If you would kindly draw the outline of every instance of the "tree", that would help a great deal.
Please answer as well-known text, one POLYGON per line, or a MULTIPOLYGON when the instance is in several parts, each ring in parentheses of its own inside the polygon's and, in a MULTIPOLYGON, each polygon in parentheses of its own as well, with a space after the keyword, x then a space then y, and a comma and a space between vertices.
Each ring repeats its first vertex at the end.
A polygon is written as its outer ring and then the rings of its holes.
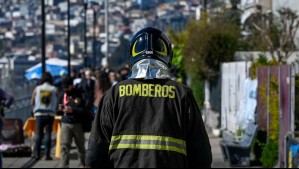
POLYGON ((238 48, 238 43, 240 35, 240 30, 238 26, 230 23, 222 22, 217 20, 215 21, 207 22, 203 20, 199 22, 195 22, 189 25, 189 35, 186 46, 184 51, 185 61, 185 67, 189 73, 195 76, 200 79, 211 80, 219 74, 220 68, 221 63, 225 62, 234 61, 234 55, 238 48))
POLYGON ((240 0, 230 0, 230 1, 232 7, 230 9, 226 10, 223 16, 224 16, 224 20, 226 20, 226 22, 231 22, 232 24, 241 25, 241 18, 242 12, 238 7, 239 2, 240 4, 240 0))
POLYGON ((262 41, 270 52, 273 60, 278 63, 286 63, 288 58, 290 57, 296 48, 294 40, 299 27, 299 23, 298 21, 299 17, 296 12, 288 8, 283 8, 278 11, 279 15, 278 18, 271 14, 263 14, 260 12, 255 15, 252 23, 252 27, 257 30, 262 41))
MULTIPOLYGON (((173 66, 176 70, 176 74, 179 82, 185 83, 187 74, 186 69, 185 60, 185 56, 184 52, 187 42, 189 35, 189 29, 193 22, 191 22, 185 31, 177 33, 172 29, 169 29, 168 32, 169 35, 171 40, 174 45, 173 50, 173 66)), ((203 104, 203 98, 204 94, 203 87, 203 80, 195 77, 196 78, 192 78, 190 86, 194 93, 195 98, 198 104, 199 108, 202 108, 203 104)))
POLYGON ((184 82, 185 80, 185 76, 186 72, 184 66, 184 53, 183 55, 184 50, 187 40, 188 35, 188 31, 178 32, 180 33, 175 33, 173 29, 169 29, 168 32, 169 36, 171 40, 174 45, 173 50, 173 59, 172 63, 175 70, 176 68, 176 74, 179 79, 180 82, 184 82))

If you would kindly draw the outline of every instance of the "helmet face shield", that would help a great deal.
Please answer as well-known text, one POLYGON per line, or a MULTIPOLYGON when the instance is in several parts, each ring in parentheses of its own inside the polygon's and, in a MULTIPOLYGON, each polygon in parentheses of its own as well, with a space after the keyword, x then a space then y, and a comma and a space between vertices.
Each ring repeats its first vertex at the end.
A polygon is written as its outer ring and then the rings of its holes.
POLYGON ((170 67, 171 67, 172 57, 172 49, 171 44, 167 37, 164 34, 164 33, 157 29, 153 28, 145 28, 137 33, 133 38, 131 42, 130 49, 130 61, 132 66, 137 62, 143 59, 153 59, 161 61, 170 67))

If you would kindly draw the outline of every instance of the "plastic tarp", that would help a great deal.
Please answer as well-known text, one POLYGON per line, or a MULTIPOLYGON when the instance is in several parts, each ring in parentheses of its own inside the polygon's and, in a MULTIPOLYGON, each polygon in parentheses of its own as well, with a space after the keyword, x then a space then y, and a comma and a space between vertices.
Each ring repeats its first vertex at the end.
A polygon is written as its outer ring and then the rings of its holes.
POLYGON ((255 113, 257 105, 257 91, 258 81, 256 80, 252 80, 249 78, 247 78, 244 82, 244 87, 243 96, 241 99, 238 115, 239 128, 244 130, 250 122, 255 122, 255 113))
MULTIPOLYGON (((53 59, 48 59, 46 62, 46 71, 50 72, 51 73, 53 77, 58 77, 62 75, 63 74, 67 74, 68 72, 67 68, 68 64, 69 63, 65 60, 63 60, 56 58, 51 58, 53 59)), ((27 70, 26 71, 25 76, 28 80, 39 79, 41 78, 42 74, 42 64, 40 63, 27 70)), ((71 64, 73 66, 77 66, 81 64, 73 61, 71 64)))

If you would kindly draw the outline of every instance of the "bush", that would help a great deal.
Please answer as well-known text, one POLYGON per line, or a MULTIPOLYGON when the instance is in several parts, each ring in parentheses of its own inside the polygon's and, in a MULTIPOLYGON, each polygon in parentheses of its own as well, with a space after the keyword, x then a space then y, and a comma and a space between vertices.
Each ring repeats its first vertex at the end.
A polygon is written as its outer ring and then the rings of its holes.
POLYGON ((260 166, 261 164, 261 159, 263 151, 265 148, 267 141, 267 132, 265 131, 259 130, 257 134, 257 136, 253 144, 252 149, 253 154, 254 152, 256 163, 257 161, 257 165, 260 166))
POLYGON ((200 109, 203 107, 204 97, 204 82, 200 80, 196 79, 193 79, 192 83, 191 84, 191 89, 193 90, 194 96, 200 109))
MULTIPOLYGON (((278 144, 279 140, 279 126, 280 128, 279 119, 280 119, 279 114, 280 110, 279 109, 279 88, 278 81, 277 77, 271 77, 270 80, 270 87, 269 85, 270 91, 270 96, 271 100, 269 104, 269 115, 271 118, 271 122, 269 125, 269 130, 268 137, 269 141, 268 142, 263 150, 261 160, 263 167, 267 168, 271 167, 271 168, 277 163, 278 159, 278 154, 279 148, 278 144)), ((267 86, 265 83, 265 85, 259 88, 261 95, 261 96, 263 100, 267 100, 268 96, 267 95, 267 86)))
POLYGON ((234 55, 238 48, 238 44, 240 33, 239 27, 236 25, 229 24, 217 21, 212 21, 208 23, 202 21, 198 22, 193 21, 195 22, 189 26, 189 35, 186 46, 184 52, 184 62, 187 72, 197 78, 202 79, 210 80, 219 75, 220 67, 221 63, 225 62, 229 62, 234 60, 234 55))
POLYGON ((277 141, 270 140, 266 145, 263 151, 261 161, 264 168, 272 168, 277 164, 278 160, 278 153, 279 155, 278 151, 279 145, 277 141))

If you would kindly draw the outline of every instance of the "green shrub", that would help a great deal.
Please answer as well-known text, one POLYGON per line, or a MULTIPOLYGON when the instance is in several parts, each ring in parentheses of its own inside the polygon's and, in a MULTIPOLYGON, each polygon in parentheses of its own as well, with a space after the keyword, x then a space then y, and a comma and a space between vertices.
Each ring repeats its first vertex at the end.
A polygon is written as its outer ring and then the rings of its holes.
POLYGON ((278 160, 278 156, 279 152, 278 151, 279 145, 277 141, 270 140, 266 145, 263 151, 261 159, 262 165, 265 168, 272 168, 277 164, 278 160))
POLYGON ((193 90, 194 96, 200 109, 203 107, 204 97, 204 82, 201 80, 199 80, 194 78, 191 84, 191 89, 193 90))
POLYGON ((220 71, 220 65, 224 62, 229 62, 234 61, 234 55, 238 48, 238 43, 240 32, 238 25, 233 25, 216 21, 212 21, 208 23, 202 21, 193 23, 194 25, 189 26, 189 36, 184 51, 184 64, 187 72, 200 79, 211 80, 219 75, 220 71))
MULTIPOLYGON (((267 168, 272 167, 277 163, 278 159, 278 152, 279 146, 278 148, 279 134, 279 126, 280 128, 279 119, 279 88, 278 81, 277 77, 271 77, 270 80, 270 96, 271 100, 269 104, 269 115, 271 118, 271 122, 269 125, 269 129, 268 138, 269 140, 267 144, 266 144, 262 154, 261 160, 263 167, 267 168)), ((262 99, 267 100, 268 96, 267 95, 267 85, 265 84, 264 86, 260 87, 260 91, 262 99)))

